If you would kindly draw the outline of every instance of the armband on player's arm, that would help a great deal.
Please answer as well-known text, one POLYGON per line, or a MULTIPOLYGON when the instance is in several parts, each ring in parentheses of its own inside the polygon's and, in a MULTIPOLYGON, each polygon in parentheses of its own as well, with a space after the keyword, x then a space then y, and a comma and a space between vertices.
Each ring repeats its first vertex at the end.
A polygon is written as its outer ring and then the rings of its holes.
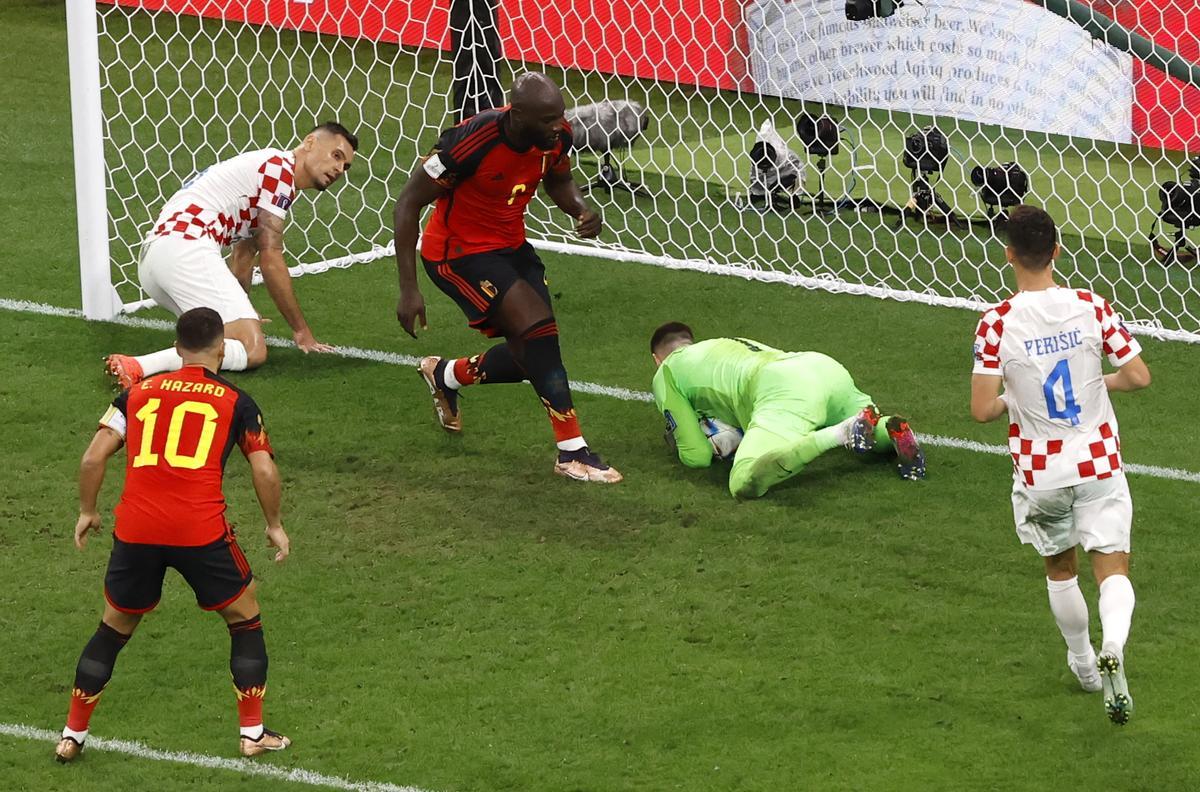
POLYGON ((310 332, 306 321, 291 284, 291 278, 283 254, 283 235, 285 222, 282 218, 272 214, 260 212, 257 226, 252 232, 259 251, 259 265, 263 280, 273 301, 290 328, 297 334, 310 332))

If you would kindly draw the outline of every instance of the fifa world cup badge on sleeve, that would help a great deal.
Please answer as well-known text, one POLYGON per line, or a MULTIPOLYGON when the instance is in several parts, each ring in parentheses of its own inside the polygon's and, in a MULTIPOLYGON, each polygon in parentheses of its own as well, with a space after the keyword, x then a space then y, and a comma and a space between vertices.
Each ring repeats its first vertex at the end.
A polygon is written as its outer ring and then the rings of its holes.
POLYGON ((423 168, 430 177, 435 180, 439 179, 446 172, 446 168, 437 151, 426 158, 423 164, 423 168))

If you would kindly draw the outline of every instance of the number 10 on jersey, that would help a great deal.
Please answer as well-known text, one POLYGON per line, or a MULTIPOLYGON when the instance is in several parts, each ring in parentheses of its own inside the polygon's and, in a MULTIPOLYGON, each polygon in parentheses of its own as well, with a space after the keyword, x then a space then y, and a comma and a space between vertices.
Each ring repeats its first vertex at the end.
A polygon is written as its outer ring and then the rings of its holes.
POLYGON ((1080 423, 1079 416, 1081 409, 1075 401, 1070 370, 1068 364, 1068 360, 1064 358, 1058 362, 1043 383, 1043 390, 1050 418, 1068 420, 1072 426, 1080 423), (1059 407, 1059 395, 1055 390, 1061 385, 1062 408, 1059 407))

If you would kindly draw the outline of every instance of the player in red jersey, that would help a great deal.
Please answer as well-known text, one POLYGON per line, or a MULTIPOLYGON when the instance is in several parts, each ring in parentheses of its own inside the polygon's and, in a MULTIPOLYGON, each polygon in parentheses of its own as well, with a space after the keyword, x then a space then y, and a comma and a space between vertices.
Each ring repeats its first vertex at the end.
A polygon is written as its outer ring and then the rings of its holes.
POLYGON ((462 431, 457 391, 466 385, 530 381, 550 417, 558 448, 554 472, 581 481, 616 483, 623 477, 591 451, 581 433, 562 357, 543 264, 526 239, 525 210, 541 182, 557 207, 576 220, 575 232, 582 238, 596 237, 601 229, 601 217, 587 205, 573 179, 570 160, 571 134, 560 89, 545 75, 527 72, 515 80, 506 107, 484 111, 443 132, 434 150, 413 173, 394 207, 395 242, 400 284, 397 316, 405 331, 414 337, 417 319, 426 328, 425 305, 416 280, 415 251, 420 212, 427 205, 437 201, 421 239, 421 255, 429 278, 461 307, 471 326, 489 337, 503 336, 505 341, 480 354, 457 359, 425 357, 418 367, 431 392, 439 422, 448 432, 462 431))
POLYGON ((80 464, 80 513, 74 533, 77 548, 83 549, 90 533, 101 532, 97 501, 107 460, 127 444, 125 486, 117 506, 113 545, 104 582, 106 603, 100 626, 82 652, 76 671, 67 723, 55 753, 60 762, 72 761, 83 749, 93 709, 111 676, 117 656, 144 615, 158 604, 166 568, 174 566, 191 586, 202 609, 217 611, 226 621, 231 638, 230 668, 235 686, 240 726, 240 753, 247 756, 285 749, 290 739, 264 728, 262 717, 268 663, 252 572, 226 518, 222 479, 226 459, 236 444, 249 461, 254 485, 264 515, 268 542, 276 548, 275 561, 282 562, 289 553, 289 540, 280 520, 280 480, 259 408, 249 396, 216 374, 222 360, 224 327, 220 315, 211 308, 196 308, 183 313, 178 320, 176 347, 185 364, 180 370, 152 377, 121 393, 108 409, 80 464))

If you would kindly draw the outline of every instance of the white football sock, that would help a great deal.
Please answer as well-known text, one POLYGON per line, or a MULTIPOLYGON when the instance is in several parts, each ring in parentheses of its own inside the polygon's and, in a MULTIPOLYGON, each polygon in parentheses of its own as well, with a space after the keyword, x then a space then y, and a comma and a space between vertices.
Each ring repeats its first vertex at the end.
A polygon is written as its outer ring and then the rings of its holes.
POLYGON ((447 359, 446 364, 443 369, 443 382, 445 387, 449 389, 456 390, 460 389, 463 385, 455 378, 454 370, 456 359, 447 359))
POLYGON ((246 726, 240 727, 240 736, 255 740, 260 739, 264 731, 264 725, 261 723, 255 726, 245 727, 246 726))
POLYGON ((557 448, 562 451, 576 451, 588 447, 584 437, 580 436, 578 437, 556 442, 557 448))
POLYGON ((64 726, 62 733, 62 738, 71 737, 81 744, 85 741, 88 734, 88 730, 76 731, 64 726))
POLYGON ((1089 636, 1089 614, 1086 601, 1078 585, 1078 577, 1073 577, 1068 580, 1057 581, 1047 578, 1047 585, 1050 607, 1063 637, 1074 659, 1081 662, 1090 659, 1093 651, 1089 636))
POLYGON ((248 363, 248 354, 243 343, 235 339, 226 338, 224 342, 224 356, 220 367, 222 370, 239 371, 246 370, 248 363))
POLYGON ((141 366, 145 377, 160 373, 179 370, 183 365, 182 359, 173 346, 156 352, 134 357, 141 366))
POLYGON ((857 417, 852 417, 834 425, 817 430, 812 433, 817 450, 823 453, 834 448, 848 446, 850 439, 850 432, 857 417))
POLYGON ((1100 584, 1099 610, 1103 633, 1102 648, 1114 652, 1123 659, 1123 650, 1131 627, 1132 615, 1135 605, 1135 594, 1130 580, 1124 575, 1111 575, 1100 584))

